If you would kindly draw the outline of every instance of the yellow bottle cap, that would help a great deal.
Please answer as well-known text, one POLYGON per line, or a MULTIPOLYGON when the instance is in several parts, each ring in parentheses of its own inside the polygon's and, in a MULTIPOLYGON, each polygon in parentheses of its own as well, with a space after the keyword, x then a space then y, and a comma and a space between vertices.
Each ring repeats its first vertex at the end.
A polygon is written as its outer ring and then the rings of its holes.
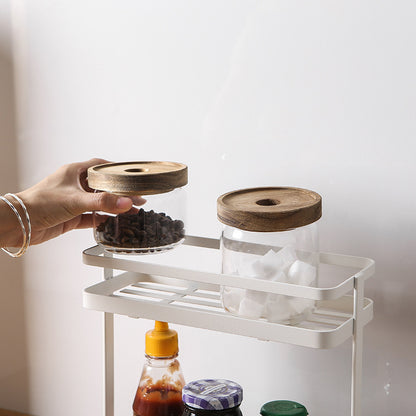
POLYGON ((145 341, 145 354, 152 357, 170 357, 175 355, 179 352, 178 345, 178 336, 176 331, 169 329, 168 323, 165 322, 155 321, 155 326, 153 330, 149 330, 146 334, 145 341))

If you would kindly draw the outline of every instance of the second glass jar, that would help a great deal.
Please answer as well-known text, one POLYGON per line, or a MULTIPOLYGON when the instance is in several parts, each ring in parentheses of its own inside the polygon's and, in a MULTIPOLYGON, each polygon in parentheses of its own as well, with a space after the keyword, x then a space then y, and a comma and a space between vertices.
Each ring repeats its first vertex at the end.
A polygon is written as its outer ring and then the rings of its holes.
MULTIPOLYGON (((305 189, 285 187, 269 187, 267 188, 253 188, 230 192, 218 198, 217 208, 218 218, 224 225, 221 239, 222 259, 222 270, 224 274, 235 275, 305 286, 317 286, 319 259, 317 220, 321 217, 321 197, 316 193, 305 189)), ((221 287, 221 297, 224 308, 231 313, 248 318, 256 319, 263 318, 270 322, 289 324, 296 324, 307 318, 315 308, 315 301, 313 300, 233 287, 221 287)))

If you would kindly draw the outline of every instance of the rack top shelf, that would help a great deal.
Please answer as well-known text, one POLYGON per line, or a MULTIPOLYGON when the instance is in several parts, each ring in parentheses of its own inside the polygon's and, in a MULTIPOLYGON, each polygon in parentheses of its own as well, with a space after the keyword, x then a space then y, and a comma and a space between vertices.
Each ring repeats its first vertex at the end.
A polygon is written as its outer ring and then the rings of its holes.
POLYGON ((329 253, 320 253, 320 270, 319 287, 300 286, 287 283, 274 282, 247 277, 228 275, 219 273, 221 261, 219 254, 219 240, 200 237, 187 236, 184 244, 168 252, 161 254, 139 256, 129 255, 113 255, 105 252, 98 246, 91 247, 83 252, 83 260, 85 264, 104 268, 163 276, 204 283, 243 288, 317 300, 332 300, 337 299, 353 290, 355 278, 365 280, 374 274, 374 260, 366 258, 329 253))
MULTIPOLYGON (((343 270, 340 274, 342 281, 331 287, 315 288, 298 286, 284 283, 261 281, 249 278, 225 275, 212 271, 212 264, 218 261, 219 244, 218 240, 199 237, 187 237, 186 244, 190 247, 178 248, 162 255, 148 256, 112 256, 96 246, 84 251, 84 260, 86 264, 105 268, 108 279, 84 290, 84 306, 90 309, 142 318, 153 319, 202 328, 316 348, 330 348, 340 344, 352 336, 354 320, 354 297, 346 294, 354 289, 354 280, 367 278, 374 273, 374 262, 369 259, 333 254, 321 254, 321 264, 343 270), (283 325, 260 320, 253 320, 231 315, 223 310, 220 299, 220 289, 221 285, 233 286, 319 300, 317 310, 307 321, 295 326, 283 325), (109 269, 125 271, 115 277, 109 273, 109 269), (351 268, 358 269, 354 275, 350 276, 351 268), (189 267, 177 266, 182 262, 189 267)), ((370 299, 361 298, 363 325, 372 319, 373 303, 370 299)))

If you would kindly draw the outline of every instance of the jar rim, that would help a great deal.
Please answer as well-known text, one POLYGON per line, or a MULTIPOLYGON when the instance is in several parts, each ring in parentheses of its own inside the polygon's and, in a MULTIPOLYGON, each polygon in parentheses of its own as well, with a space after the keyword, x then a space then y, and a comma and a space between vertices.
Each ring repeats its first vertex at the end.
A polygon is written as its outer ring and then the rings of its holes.
POLYGON ((214 411, 218 415, 224 414, 228 415, 229 414, 239 408, 240 408, 241 403, 233 407, 219 410, 210 410, 193 407, 189 404, 184 402, 184 406, 196 414, 201 415, 212 415, 214 411))

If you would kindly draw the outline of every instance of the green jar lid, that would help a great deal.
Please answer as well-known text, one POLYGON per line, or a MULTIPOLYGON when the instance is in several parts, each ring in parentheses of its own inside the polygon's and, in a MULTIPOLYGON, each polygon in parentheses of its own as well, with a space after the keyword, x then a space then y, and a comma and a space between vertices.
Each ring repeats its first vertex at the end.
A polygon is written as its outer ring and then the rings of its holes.
POLYGON ((286 401, 281 400, 277 401, 272 401, 267 403, 262 406, 260 413, 263 416, 304 416, 308 415, 306 408, 301 404, 291 401, 286 401))

